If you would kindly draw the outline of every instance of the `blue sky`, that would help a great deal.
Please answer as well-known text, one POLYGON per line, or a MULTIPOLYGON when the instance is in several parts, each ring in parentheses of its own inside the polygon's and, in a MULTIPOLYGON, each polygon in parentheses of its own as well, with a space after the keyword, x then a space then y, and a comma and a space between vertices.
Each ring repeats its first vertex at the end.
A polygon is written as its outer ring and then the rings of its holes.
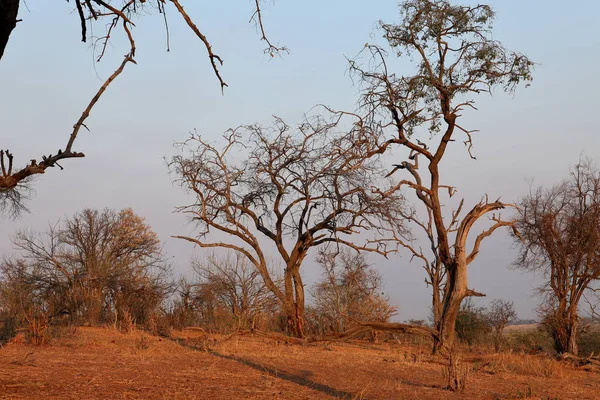
MULTIPOLYGON (((19 228, 43 229, 46 225, 85 207, 132 207, 154 227, 178 271, 184 273, 195 250, 188 244, 169 237, 192 232, 182 216, 173 213, 174 206, 186 203, 186 197, 172 182, 163 158, 174 154, 173 142, 184 140, 193 129, 216 142, 227 128, 247 123, 267 122, 274 113, 294 123, 315 104, 324 103, 339 109, 354 109, 358 91, 347 74, 346 59, 358 53, 367 42, 381 42, 374 28, 377 20, 398 21, 397 4, 393 1, 299 1, 281 0, 263 5, 266 30, 272 41, 289 47, 290 54, 274 59, 262 54, 263 46, 254 26, 248 23, 253 1, 185 2, 183 4, 225 62, 221 72, 229 85, 222 96, 202 45, 173 10, 168 8, 172 50, 167 53, 162 18, 154 15, 140 18, 134 32, 137 39, 137 65, 130 65, 100 101, 88 121, 91 132, 81 132, 74 150, 85 152, 87 158, 64 161, 65 171, 51 170, 34 182, 35 196, 29 203, 31 212, 17 221, 3 220, 0 226, 0 252, 10 253, 10 236, 19 228)), ((464 118, 469 128, 481 130, 475 138, 476 161, 471 160, 459 144, 444 162, 446 181, 458 187, 467 204, 475 204, 485 193, 511 202, 527 191, 529 178, 537 184, 550 184, 565 176, 582 152, 600 163, 598 66, 600 62, 600 31, 596 18, 600 11, 600 3, 591 0, 577 2, 577 7, 561 1, 526 1, 507 0, 491 2, 498 14, 494 36, 508 48, 525 53, 538 64, 531 87, 518 90, 514 97, 499 93, 478 99, 479 111, 464 118)), ((20 164, 63 147, 72 126, 99 85, 110 74, 126 50, 123 40, 115 40, 105 60, 95 65, 92 47, 80 42, 79 22, 69 3, 30 0, 20 9, 22 21, 14 32, 0 64, 1 147, 11 149, 20 164)), ((487 241, 470 269, 470 286, 490 297, 514 300, 521 318, 534 317, 537 299, 533 297, 536 278, 508 268, 515 255, 509 235, 501 233, 487 241)), ((387 292, 400 309, 399 319, 427 317, 429 302, 422 271, 406 254, 386 260, 370 258, 385 277, 387 292)), ((319 268, 310 262, 304 270, 309 283, 319 277, 319 268)))

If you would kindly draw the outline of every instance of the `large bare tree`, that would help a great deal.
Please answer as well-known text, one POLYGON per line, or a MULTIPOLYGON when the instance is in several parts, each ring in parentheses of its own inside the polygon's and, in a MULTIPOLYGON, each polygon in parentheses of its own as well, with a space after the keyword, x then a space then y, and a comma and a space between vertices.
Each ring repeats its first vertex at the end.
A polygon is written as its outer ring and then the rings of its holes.
POLYGON ((542 271, 545 278, 544 284, 540 289, 545 298, 541 310, 545 324, 553 338, 556 350, 561 353, 577 354, 577 336, 579 325, 578 307, 583 296, 600 278, 600 171, 588 160, 583 160, 573 168, 570 177, 550 188, 540 188, 533 190, 519 202, 519 216, 517 226, 520 235, 516 239, 521 251, 516 261, 517 266, 527 270, 542 271))
POLYGON ((464 213, 464 200, 460 200, 452 211, 445 203, 456 193, 456 188, 442 180, 444 170, 441 166, 449 147, 461 140, 472 158, 473 132, 460 121, 465 110, 475 110, 474 99, 479 93, 490 93, 497 89, 512 92, 519 83, 531 80, 532 63, 526 56, 508 50, 491 37, 494 13, 487 5, 467 6, 456 5, 444 0, 411 0, 400 4, 401 22, 396 24, 379 23, 391 53, 415 65, 413 75, 394 74, 385 48, 367 44, 364 52, 371 62, 365 67, 358 57, 349 66, 364 87, 360 105, 363 117, 358 124, 363 128, 355 130, 356 150, 361 153, 375 155, 395 150, 396 157, 406 157, 390 174, 399 171, 405 174, 393 187, 376 189, 384 198, 402 187, 414 193, 418 206, 403 216, 425 235, 428 245, 422 246, 399 238, 399 242, 424 266, 433 289, 433 309, 438 336, 435 347, 439 348, 441 344, 451 345, 454 339, 455 324, 462 300, 467 296, 484 296, 468 287, 468 267, 478 255, 482 241, 499 228, 513 224, 500 218, 499 211, 510 205, 499 200, 489 201, 487 196, 464 213), (490 216, 490 226, 475 236, 471 234, 473 226, 485 216, 490 216))
MULTIPOLYGON (((87 129, 86 121, 96 104, 107 89, 131 62, 135 64, 136 46, 135 27, 142 16, 157 14, 164 18, 168 49, 169 45, 167 8, 171 7, 204 45, 210 63, 222 90, 227 86, 218 68, 223 64, 223 59, 215 53, 208 38, 189 15, 179 0, 119 0, 115 1, 93 0, 73 0, 75 10, 81 29, 81 42, 93 40, 98 51, 97 62, 102 60, 114 36, 121 35, 128 45, 125 55, 113 73, 106 79, 87 105, 65 139, 64 146, 58 148, 57 152, 51 151, 38 157, 30 157, 30 161, 25 165, 19 166, 15 164, 13 155, 8 149, 0 152, 1 169, 0 174, 0 207, 7 208, 15 215, 23 208, 26 197, 22 191, 27 189, 27 181, 37 174, 43 174, 47 168, 58 166, 62 169, 59 162, 66 159, 84 157, 84 153, 74 150, 75 142, 82 128, 87 129), (103 37, 95 37, 90 34, 94 26, 98 26, 97 32, 105 32, 103 37)), ((20 0, 0 0, 0 60, 4 54, 11 33, 17 25, 26 25, 25 21, 21 22, 18 18, 20 0)), ((277 47, 270 42, 265 33, 262 17, 261 0, 255 0, 251 21, 255 23, 260 33, 261 40, 265 41, 267 45, 265 52, 272 56, 281 51, 286 51, 285 47, 277 47)))
POLYGON ((176 236, 206 248, 220 247, 233 250, 245 256, 259 271, 267 286, 279 300, 288 320, 290 331, 299 338, 304 335, 305 290, 300 267, 312 248, 325 245, 345 246, 353 249, 386 255, 395 248, 388 248, 388 243, 378 239, 403 233, 401 214, 404 200, 398 192, 384 197, 372 193, 370 187, 382 174, 381 164, 374 160, 367 160, 350 150, 355 144, 337 133, 338 122, 313 117, 293 128, 277 117, 272 127, 246 126, 226 132, 224 146, 216 146, 195 135, 184 144, 189 154, 175 156, 170 164, 180 184, 195 196, 194 202, 178 209, 198 224, 196 237, 176 236), (283 274, 283 289, 273 281, 266 256, 272 249, 285 267, 283 274), (242 163, 235 159, 246 159, 242 163))

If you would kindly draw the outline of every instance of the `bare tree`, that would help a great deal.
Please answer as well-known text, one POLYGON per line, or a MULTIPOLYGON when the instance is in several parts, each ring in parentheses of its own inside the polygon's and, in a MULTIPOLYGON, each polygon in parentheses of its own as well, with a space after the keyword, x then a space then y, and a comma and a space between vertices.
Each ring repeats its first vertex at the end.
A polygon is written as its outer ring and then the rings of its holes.
POLYGON ((301 267, 311 248, 329 244, 385 255, 392 251, 383 237, 391 236, 393 232, 403 232, 401 214, 403 199, 399 193, 384 197, 372 194, 369 188, 382 174, 381 165, 349 151, 355 145, 343 135, 337 135, 337 121, 326 121, 319 117, 309 118, 295 129, 276 118, 273 127, 247 126, 228 131, 225 136, 225 144, 221 149, 194 135, 184 146, 191 153, 173 157, 170 164, 180 184, 196 197, 195 203, 178 208, 198 225, 197 237, 176 236, 205 248, 227 248, 242 254, 257 268, 267 286, 279 300, 288 320, 290 331, 299 338, 305 334, 303 328, 305 296, 301 267), (266 255, 270 245, 275 250, 278 258, 285 267, 283 274, 283 291, 274 281, 269 270, 266 255), (227 238, 220 242, 215 235, 213 241, 207 240, 207 234, 216 232, 227 234, 227 238), (360 233, 368 234, 364 241, 351 241, 352 237, 360 233), (245 162, 234 162, 242 157, 238 149, 243 149, 247 154, 245 162), (244 136, 244 145, 240 140, 244 136))
POLYGON ((442 344, 451 345, 454 339, 456 318, 463 298, 484 295, 468 287, 468 267, 476 257, 483 241, 499 228, 513 225, 510 221, 502 220, 498 212, 509 205, 499 200, 489 201, 487 196, 465 213, 462 199, 452 211, 444 203, 447 195, 455 195, 456 188, 442 181, 442 162, 450 145, 462 139, 471 158, 473 132, 459 122, 466 109, 475 109, 474 96, 481 93, 490 93, 497 88, 512 92, 519 83, 531 80, 532 62, 525 56, 505 49, 491 34, 494 14, 490 6, 459 6, 444 0, 412 0, 400 4, 401 21, 397 24, 379 23, 392 54, 410 58, 416 66, 414 75, 399 75, 391 71, 386 51, 382 47, 367 44, 365 51, 371 61, 368 67, 362 67, 358 59, 351 61, 350 68, 364 87, 360 105, 363 117, 355 124, 361 129, 355 129, 356 152, 375 155, 398 149, 402 151, 406 160, 396 165, 392 173, 402 171, 407 174, 392 187, 376 189, 383 198, 403 188, 413 192, 422 210, 416 208, 402 215, 426 235, 428 245, 424 249, 416 243, 400 239, 400 243, 424 266, 428 275, 427 283, 433 286, 433 307, 436 329, 439 333, 435 348, 442 344), (473 238, 471 231, 474 225, 486 215, 490 216, 491 226, 473 238))
POLYGON ((15 260, 5 260, 2 267, 4 275, 8 277, 21 276, 43 302, 55 304, 52 308, 55 312, 69 314, 75 320, 82 319, 88 322, 94 322, 100 319, 107 321, 125 316, 130 316, 140 322, 147 318, 149 312, 161 303, 169 288, 166 278, 168 267, 164 260, 158 238, 148 225, 130 209, 125 209, 118 213, 111 210, 100 211, 87 209, 62 223, 52 226, 42 235, 31 232, 19 232, 14 239, 14 244, 21 256, 15 260))
POLYGON ((545 278, 544 286, 540 288, 544 301, 540 310, 544 318, 544 322, 554 340, 556 350, 561 353, 577 354, 577 343, 576 338, 579 325, 578 307, 583 296, 600 277, 600 171, 588 160, 581 160, 573 169, 569 178, 548 189, 540 188, 533 190, 519 202, 518 236, 516 240, 521 249, 515 265, 526 270, 542 271, 545 278))
POLYGON ((486 313, 486 318, 488 323, 492 330, 494 341, 494 347, 496 352, 500 351, 504 329, 508 323, 512 322, 517 319, 517 314, 514 308, 514 302, 497 299, 490 303, 489 307, 486 313))
MULTIPOLYGON (((215 53, 207 36, 200 30, 191 17, 185 10, 179 0, 123 0, 115 1, 93 0, 73 0, 81 28, 81 38, 83 42, 94 40, 94 47, 99 49, 97 56, 97 62, 102 60, 114 36, 120 34, 128 44, 128 49, 122 60, 115 70, 104 82, 84 109, 81 115, 73 126, 64 146, 59 148, 57 152, 41 155, 41 159, 31 159, 29 163, 23 167, 14 166, 14 156, 8 149, 0 152, 1 171, 0 178, 0 206, 7 207, 13 216, 23 208, 24 195, 15 192, 24 190, 29 179, 38 174, 44 174, 47 168, 58 166, 63 169, 59 162, 66 159, 84 157, 83 153, 74 150, 75 142, 82 128, 88 129, 85 122, 98 101, 111 84, 124 70, 129 63, 137 64, 135 60, 136 50, 136 39, 134 33, 136 24, 132 21, 146 15, 159 14, 164 19, 167 38, 167 51, 169 47, 169 33, 167 15, 167 8, 171 6, 203 44, 215 75, 218 80, 222 90, 227 86, 218 68, 223 64, 223 59, 215 53), (93 37, 88 32, 88 27, 98 26, 97 31, 106 31, 103 37, 93 37)), ((0 0, 0 60, 3 55, 11 33, 20 21, 17 17, 20 0, 0 0)), ((273 56, 281 51, 287 51, 286 47, 279 47, 272 44, 266 36, 262 19, 261 0, 255 0, 251 21, 255 23, 263 40, 267 45, 265 52, 273 56)))
POLYGON ((324 278, 315 285, 311 293, 315 301, 316 313, 333 333, 342 333, 349 329, 356 321, 387 322, 397 311, 396 307, 389 304, 389 298, 382 293, 383 281, 381 275, 368 265, 363 255, 345 249, 340 252, 334 251, 319 251, 318 261, 324 269, 324 278))
POLYGON ((237 253, 223 257, 219 257, 213 254, 200 261, 194 261, 193 268, 201 279, 195 284, 197 292, 209 293, 219 302, 229 309, 237 323, 236 329, 255 329, 257 318, 266 313, 275 313, 277 300, 272 292, 266 287, 258 270, 241 254, 237 253))
POLYGON ((44 344, 50 337, 50 328, 62 315, 68 300, 67 289, 65 285, 58 285, 43 279, 33 279, 32 275, 37 271, 23 260, 4 260, 0 265, 0 319, 2 327, 0 334, 0 341, 8 340, 16 334, 18 329, 25 329, 25 335, 30 342, 39 345, 44 344))

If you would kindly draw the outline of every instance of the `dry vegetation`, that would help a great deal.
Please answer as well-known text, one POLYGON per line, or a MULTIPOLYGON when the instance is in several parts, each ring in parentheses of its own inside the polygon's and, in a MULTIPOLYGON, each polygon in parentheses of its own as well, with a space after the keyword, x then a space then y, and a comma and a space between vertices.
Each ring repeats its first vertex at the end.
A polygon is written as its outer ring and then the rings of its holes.
POLYGON ((68 332, 61 338, 44 347, 27 345, 17 338, 0 350, 0 398, 88 398, 253 399, 456 399, 462 398, 477 399, 594 399, 600 386, 600 377, 597 373, 574 368, 545 356, 508 353, 492 354, 475 351, 461 354, 467 373, 468 385, 462 394, 445 390, 444 360, 430 354, 430 345, 419 341, 372 343, 367 342, 325 343, 301 346, 278 343, 269 339, 246 336, 230 336, 208 335, 200 330, 173 331, 173 340, 150 335, 142 331, 122 334, 111 328, 79 328, 75 334, 68 332))

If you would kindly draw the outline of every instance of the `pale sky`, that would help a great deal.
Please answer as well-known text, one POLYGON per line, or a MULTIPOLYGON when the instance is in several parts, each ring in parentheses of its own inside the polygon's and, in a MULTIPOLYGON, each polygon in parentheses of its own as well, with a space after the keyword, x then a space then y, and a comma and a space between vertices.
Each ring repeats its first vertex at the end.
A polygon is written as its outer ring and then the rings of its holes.
MULTIPOLYGON (((277 1, 263 6, 266 29, 272 41, 289 47, 291 53, 278 60, 262 54, 263 46, 254 26, 248 23, 253 1, 229 1, 215 2, 185 1, 184 5, 225 63, 221 71, 229 86, 222 97, 201 43, 170 7, 171 51, 167 53, 162 18, 158 15, 140 18, 135 29, 138 65, 130 65, 105 94, 86 123, 92 132, 82 131, 73 150, 85 152, 86 158, 63 161, 64 170, 52 169, 34 181, 35 196, 28 204, 31 212, 14 221, 3 219, 0 226, 0 252, 11 253, 10 236, 19 228, 43 229, 47 224, 87 207, 119 209, 130 206, 157 231, 178 273, 189 271, 189 259, 200 252, 188 243, 172 239, 171 235, 192 233, 183 216, 173 213, 174 207, 186 203, 186 196, 172 182, 163 158, 174 154, 173 143, 186 139, 191 129, 216 142, 224 130, 244 123, 267 122, 273 114, 295 123, 315 104, 324 103, 338 109, 354 109, 358 91, 348 76, 346 58, 356 55, 367 42, 381 42, 374 27, 377 20, 398 21, 397 3, 386 0, 277 1)), ((474 138, 477 161, 471 160, 458 141, 445 162, 445 182, 455 185, 470 207, 485 194, 511 202, 528 191, 528 179, 534 178, 536 184, 549 185, 566 176, 582 152, 600 164, 598 78, 600 51, 599 1, 578 1, 576 7, 563 1, 504 0, 491 2, 498 14, 494 36, 510 49, 525 53, 538 64, 531 87, 510 96, 499 93, 477 99, 479 111, 465 117, 465 124, 480 131, 474 138)), ((127 50, 118 39, 103 62, 95 65, 92 48, 80 42, 79 22, 69 3, 27 0, 28 10, 22 3, 19 23, 0 62, 0 100, 2 136, 0 146, 13 152, 18 166, 64 146, 71 128, 94 93, 127 50)), ((485 242, 477 260, 470 266, 470 287, 489 296, 477 303, 482 305, 495 298, 514 300, 520 318, 534 318, 537 300, 534 296, 535 276, 508 269, 515 255, 510 237, 503 231, 485 242)), ((405 253, 387 260, 371 256, 370 260, 385 277, 386 291, 400 310, 398 319, 428 318, 429 290, 424 287, 424 273, 405 253)), ((312 261, 303 267, 308 284, 320 276, 319 268, 312 261)))

